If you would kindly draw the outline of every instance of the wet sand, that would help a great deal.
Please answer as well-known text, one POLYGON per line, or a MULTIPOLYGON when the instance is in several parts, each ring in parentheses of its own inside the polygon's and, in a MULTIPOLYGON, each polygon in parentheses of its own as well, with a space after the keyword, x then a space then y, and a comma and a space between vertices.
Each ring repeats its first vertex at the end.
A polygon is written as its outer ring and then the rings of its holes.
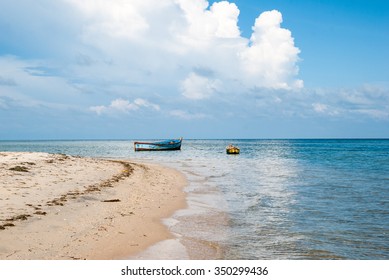
MULTIPOLYGON (((187 183, 185 177, 178 171, 157 165, 131 162, 75 157, 59 154, 7 152, 0 152, 0 259, 26 260, 33 259, 43 260, 74 259, 121 259, 136 255, 152 245, 164 240, 175 239, 167 226, 162 223, 161 219, 170 217, 176 210, 185 208, 186 202, 183 189, 187 183)), ((153 255, 150 259, 160 257, 153 255)))

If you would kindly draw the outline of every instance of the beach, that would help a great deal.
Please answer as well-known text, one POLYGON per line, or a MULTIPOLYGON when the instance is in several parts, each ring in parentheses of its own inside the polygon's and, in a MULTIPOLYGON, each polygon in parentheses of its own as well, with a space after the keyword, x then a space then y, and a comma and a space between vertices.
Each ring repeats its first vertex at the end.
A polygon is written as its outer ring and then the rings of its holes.
POLYGON ((167 226, 162 223, 162 219, 170 217, 176 210, 185 208, 186 204, 184 189, 186 182, 185 176, 176 170, 155 164, 93 158, 34 152, 0 152, 0 259, 23 260, 116 259, 126 259, 141 252, 153 244, 173 237, 167 226))

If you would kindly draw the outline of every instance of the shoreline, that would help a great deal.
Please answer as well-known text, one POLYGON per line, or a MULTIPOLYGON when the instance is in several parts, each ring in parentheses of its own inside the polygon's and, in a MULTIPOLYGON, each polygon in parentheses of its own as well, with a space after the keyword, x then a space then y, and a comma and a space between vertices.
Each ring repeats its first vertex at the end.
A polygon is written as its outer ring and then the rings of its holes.
POLYGON ((174 239, 174 237, 162 220, 171 217, 175 211, 186 208, 184 188, 187 184, 185 176, 178 171, 158 165, 121 160, 112 160, 89 158, 56 154, 21 152, 0 152, 0 260, 25 260, 96 259, 125 259, 140 253, 152 245, 165 240, 174 239))

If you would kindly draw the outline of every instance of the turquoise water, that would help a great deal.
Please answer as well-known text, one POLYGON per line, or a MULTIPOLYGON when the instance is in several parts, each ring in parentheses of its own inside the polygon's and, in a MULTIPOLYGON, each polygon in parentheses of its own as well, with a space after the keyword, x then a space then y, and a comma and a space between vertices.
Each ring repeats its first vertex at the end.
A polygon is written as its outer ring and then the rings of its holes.
POLYGON ((176 215, 177 224, 172 226, 172 230, 185 237, 216 244, 223 252, 221 257, 227 259, 389 259, 389 140, 183 140, 182 151, 160 152, 133 152, 133 141, 0 141, 0 151, 35 151, 97 157, 134 159, 159 163, 181 170, 188 178, 190 183, 187 189, 190 211, 183 211, 176 215), (224 147, 231 143, 238 145, 241 150, 241 155, 226 155, 224 147), (210 217, 209 222, 205 217, 210 217))

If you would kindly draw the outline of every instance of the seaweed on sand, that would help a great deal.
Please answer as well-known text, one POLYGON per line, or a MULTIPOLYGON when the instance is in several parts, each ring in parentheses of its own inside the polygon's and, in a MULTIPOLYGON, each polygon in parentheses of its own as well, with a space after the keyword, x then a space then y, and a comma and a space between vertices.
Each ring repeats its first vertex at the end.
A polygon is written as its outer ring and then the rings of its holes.
POLYGON ((21 166, 16 166, 8 169, 12 171, 25 172, 29 172, 27 167, 21 166))

